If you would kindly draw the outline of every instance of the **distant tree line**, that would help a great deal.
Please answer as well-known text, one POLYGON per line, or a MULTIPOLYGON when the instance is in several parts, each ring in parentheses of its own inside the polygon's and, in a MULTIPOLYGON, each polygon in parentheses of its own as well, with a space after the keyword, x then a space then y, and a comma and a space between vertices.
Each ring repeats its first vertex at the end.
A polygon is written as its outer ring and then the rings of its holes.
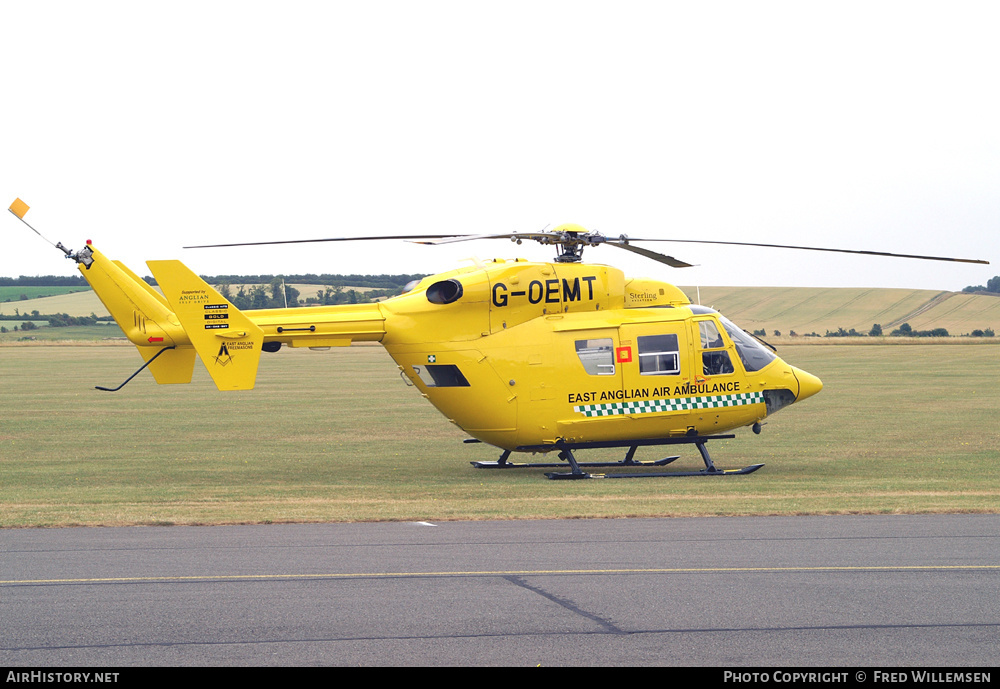
MULTIPOLYGON (((249 310, 273 308, 297 307, 301 305, 330 305, 368 303, 401 294, 406 283, 381 289, 370 289, 363 291, 351 289, 345 290, 343 286, 324 284, 318 289, 315 296, 308 296, 301 300, 299 290, 289 285, 288 280, 298 280, 304 276, 284 277, 272 277, 268 284, 241 285, 234 291, 230 283, 221 283, 216 285, 220 294, 240 310, 249 310)), ((403 278, 411 276, 391 276, 403 278)))
MULTIPOLYGON (((803 337, 827 337, 831 338, 842 337, 880 337, 884 335, 882 325, 875 323, 868 333, 862 333, 853 328, 848 330, 841 327, 834 331, 828 329, 822 336, 815 332, 804 334, 803 337)), ((949 337, 950 333, 944 328, 938 328, 926 330, 914 330, 908 323, 904 323, 898 328, 893 330, 889 333, 889 337, 949 337)), ((995 332, 990 328, 972 330, 968 335, 974 337, 995 337, 995 332)), ((754 335, 765 336, 767 332, 763 329, 753 331, 754 335)), ((789 332, 789 336, 794 337, 800 336, 795 330, 789 332)), ((782 333, 778 330, 773 330, 774 336, 780 337, 782 333)))
MULTIPOLYGON (((377 289, 399 289, 414 280, 418 280, 426 276, 425 274, 373 275, 343 274, 300 274, 296 275, 243 275, 200 276, 211 285, 230 284, 269 284, 275 279, 284 279, 286 283, 363 287, 377 289)), ((90 288, 83 275, 61 276, 51 275, 39 276, 23 276, 15 277, 0 277, 0 286, 65 286, 90 288)), ((158 285, 154 277, 147 276, 142 279, 152 286, 158 285)))
POLYGON ((21 330, 37 328, 32 321, 47 321, 50 327, 59 327, 93 325, 102 322, 110 322, 106 319, 102 321, 93 313, 88 316, 70 316, 64 313, 54 314, 41 314, 38 310, 34 310, 30 313, 19 313, 17 308, 14 314, 0 314, 0 321, 21 321, 27 317, 32 320, 21 324, 21 330))
POLYGON ((968 286, 961 290, 965 293, 969 293, 984 292, 1000 294, 1000 276, 995 276, 989 280, 986 285, 968 286))
POLYGON ((67 276, 56 276, 52 275, 42 276, 22 276, 17 278, 7 277, 0 277, 0 286, 71 286, 76 287, 89 288, 89 285, 81 275, 67 276))
MULTIPOLYGON (((32 321, 28 321, 20 324, 20 329, 25 331, 30 330, 36 329, 37 327, 32 321)), ((4 325, 0 325, 0 334, 9 332, 9 329, 4 325)), ((19 328, 19 325, 13 325, 13 332, 18 332, 19 328)))
POLYGON ((299 305, 298 299, 299 291, 285 284, 281 277, 272 277, 268 287, 260 284, 250 286, 240 285, 236 293, 232 292, 231 284, 225 283, 216 283, 219 293, 228 301, 239 309, 244 310, 275 308, 294 307, 299 305))
MULTIPOLYGON (((346 274, 301 274, 284 276, 264 275, 238 275, 200 276, 208 283, 216 286, 222 296, 242 310, 295 307, 303 303, 307 305, 327 305, 367 303, 401 294, 405 286, 424 277, 422 274, 370 275, 346 274), (317 285, 316 295, 300 299, 300 292, 288 283, 317 285), (367 288, 363 291, 345 288, 346 286, 367 288)), ((46 276, 32 277, 22 276, 18 278, 0 278, 0 285, 35 286, 71 286, 90 287, 82 276, 46 276)), ((96 317, 71 317, 65 314, 41 315, 35 310, 32 317, 36 320, 48 320, 51 326, 78 325, 89 325, 96 322, 96 317)), ((22 320, 27 316, 14 309, 14 315, 0 315, 0 320, 22 320)), ((153 277, 147 276, 142 279, 152 287, 158 284, 153 277)))
MULTIPOLYGON (((248 275, 244 276, 236 275, 200 276, 203 280, 212 285, 257 284, 257 285, 272 284, 273 280, 283 280, 287 283, 293 283, 317 285, 365 287, 380 289, 394 289, 401 288, 414 280, 418 280, 426 276, 422 274, 377 275, 311 274, 299 274, 297 275, 248 275)), ((155 278, 147 276, 142 279, 152 286, 158 285, 155 278)))
MULTIPOLYGON (((217 287, 221 295, 240 310, 294 307, 301 305, 327 305, 367 303, 401 294, 407 284, 422 279, 426 275, 418 274, 377 275, 339 274, 299 274, 282 276, 266 275, 235 275, 199 276, 206 282, 217 287), (316 297, 310 296, 300 299, 300 291, 287 283, 317 285, 316 297), (367 288, 362 292, 352 289, 344 290, 346 286, 367 288), (235 292, 232 285, 239 285, 235 292)), ((147 276, 142 279, 152 286, 158 285, 154 277, 147 276)))
POLYGON ((327 305, 369 303, 401 294, 404 287, 397 287, 389 289, 370 289, 360 292, 352 289, 347 290, 339 286, 327 286, 317 291, 315 297, 305 297, 305 305, 327 305))

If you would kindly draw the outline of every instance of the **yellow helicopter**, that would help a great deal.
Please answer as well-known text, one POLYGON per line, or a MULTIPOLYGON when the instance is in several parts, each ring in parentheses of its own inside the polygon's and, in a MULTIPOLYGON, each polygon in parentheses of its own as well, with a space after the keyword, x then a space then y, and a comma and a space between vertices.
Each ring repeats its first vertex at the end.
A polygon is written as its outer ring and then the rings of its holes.
MULTIPOLYGON (((725 432, 748 426, 757 434, 765 417, 821 391, 820 379, 781 360, 770 347, 710 308, 692 304, 675 285, 653 279, 629 278, 617 268, 581 262, 584 247, 608 244, 677 268, 691 265, 630 243, 672 240, 613 238, 570 224, 552 230, 517 234, 364 237, 211 245, 224 247, 328 241, 406 240, 432 244, 483 239, 531 240, 558 248, 554 262, 496 259, 425 278, 403 294, 378 303, 241 311, 178 260, 147 262, 162 295, 120 262, 108 259, 89 242, 77 252, 55 244, 77 267, 147 363, 114 391, 148 367, 158 384, 190 383, 197 353, 220 391, 252 389, 261 355, 284 346, 318 348, 346 346, 361 341, 379 341, 399 367, 402 377, 475 442, 489 443, 502 451, 497 462, 472 462, 477 468, 568 467, 570 471, 546 473, 555 479, 738 475, 757 471, 762 463, 731 470, 716 467, 705 446, 708 441, 736 436, 725 432), (705 464, 704 470, 599 474, 583 471, 598 467, 630 468, 667 465, 677 456, 646 462, 632 459, 639 446, 695 444, 705 464), (624 460, 612 462, 578 462, 576 449, 628 447, 624 460), (512 452, 557 453, 561 463, 510 462, 512 452)), ((986 261, 851 250, 676 239, 681 242, 761 246, 978 263, 986 261)), ((9 210, 23 221, 28 207, 18 199, 9 210)))

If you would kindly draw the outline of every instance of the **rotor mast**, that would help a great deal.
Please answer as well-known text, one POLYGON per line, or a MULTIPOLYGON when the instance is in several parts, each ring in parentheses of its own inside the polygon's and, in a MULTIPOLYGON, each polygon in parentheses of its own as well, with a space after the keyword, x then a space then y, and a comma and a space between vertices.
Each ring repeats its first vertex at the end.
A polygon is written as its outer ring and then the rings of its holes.
MULTIPOLYGON (((580 225, 572 224, 563 224, 550 231, 529 237, 543 244, 555 245, 559 251, 554 260, 558 263, 578 263, 582 261, 583 247, 605 242, 606 238, 595 231, 588 231, 580 225)), ((520 243, 520 237, 512 237, 513 241, 520 243)))

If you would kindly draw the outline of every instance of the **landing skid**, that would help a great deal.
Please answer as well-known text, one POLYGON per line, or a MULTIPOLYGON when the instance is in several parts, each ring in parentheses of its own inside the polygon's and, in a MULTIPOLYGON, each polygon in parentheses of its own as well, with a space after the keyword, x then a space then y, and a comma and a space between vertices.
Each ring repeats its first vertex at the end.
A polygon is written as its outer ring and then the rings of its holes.
MULTIPOLYGON (((621 467, 664 466, 678 459, 679 455, 667 457, 659 460, 647 461, 636 461, 632 460, 636 447, 631 447, 624 460, 616 462, 578 462, 576 466, 590 468, 621 467)), ((497 461, 484 461, 470 462, 476 468, 498 468, 503 469, 526 468, 562 468, 566 466, 565 462, 549 463, 538 463, 512 462, 508 461, 511 451, 505 450, 497 461)))
MULTIPOLYGON (((553 480, 568 480, 610 478, 644 478, 698 476, 726 476, 750 474, 761 468, 764 464, 756 464, 738 469, 720 469, 715 466, 705 446, 709 440, 730 439, 735 435, 718 435, 714 436, 691 436, 623 442, 597 442, 571 443, 559 442, 553 445, 518 447, 518 451, 544 451, 559 450, 559 458, 570 465, 571 472, 547 472, 546 477, 553 480), (673 456, 653 461, 635 461, 633 457, 638 446, 669 445, 675 444, 695 444, 699 451, 705 464, 705 469, 697 471, 623 473, 608 474, 584 472, 583 468, 664 466, 676 460, 680 456, 673 456), (629 447, 626 457, 620 462, 577 462, 572 450, 611 447, 629 447)), ((512 469, 519 468, 564 468, 566 463, 521 463, 508 461, 511 450, 504 450, 499 459, 493 462, 470 462, 476 468, 512 469)))

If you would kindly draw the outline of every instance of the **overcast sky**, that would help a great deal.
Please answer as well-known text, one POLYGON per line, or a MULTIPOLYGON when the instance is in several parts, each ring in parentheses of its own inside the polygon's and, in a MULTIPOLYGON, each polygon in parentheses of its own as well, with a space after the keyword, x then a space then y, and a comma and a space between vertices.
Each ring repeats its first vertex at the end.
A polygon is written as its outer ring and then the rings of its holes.
MULTIPOLYGON (((746 241, 983 258, 989 266, 682 244, 650 246, 700 266, 679 271, 608 247, 589 249, 586 259, 684 285, 858 286, 957 289, 1000 275, 1000 7, 996 2, 482 2, 92 2, 3 2, 1 186, 4 209, 17 196, 32 207, 25 219, 48 238, 78 249, 86 239, 144 276, 148 259, 180 258, 201 274, 430 273, 449 269, 470 256, 551 259, 552 248, 500 241, 429 247, 391 242, 183 251, 188 244, 386 234, 526 232, 571 222, 618 236, 746 241)), ((0 223, 0 275, 71 274, 74 266, 7 212, 0 223)))

